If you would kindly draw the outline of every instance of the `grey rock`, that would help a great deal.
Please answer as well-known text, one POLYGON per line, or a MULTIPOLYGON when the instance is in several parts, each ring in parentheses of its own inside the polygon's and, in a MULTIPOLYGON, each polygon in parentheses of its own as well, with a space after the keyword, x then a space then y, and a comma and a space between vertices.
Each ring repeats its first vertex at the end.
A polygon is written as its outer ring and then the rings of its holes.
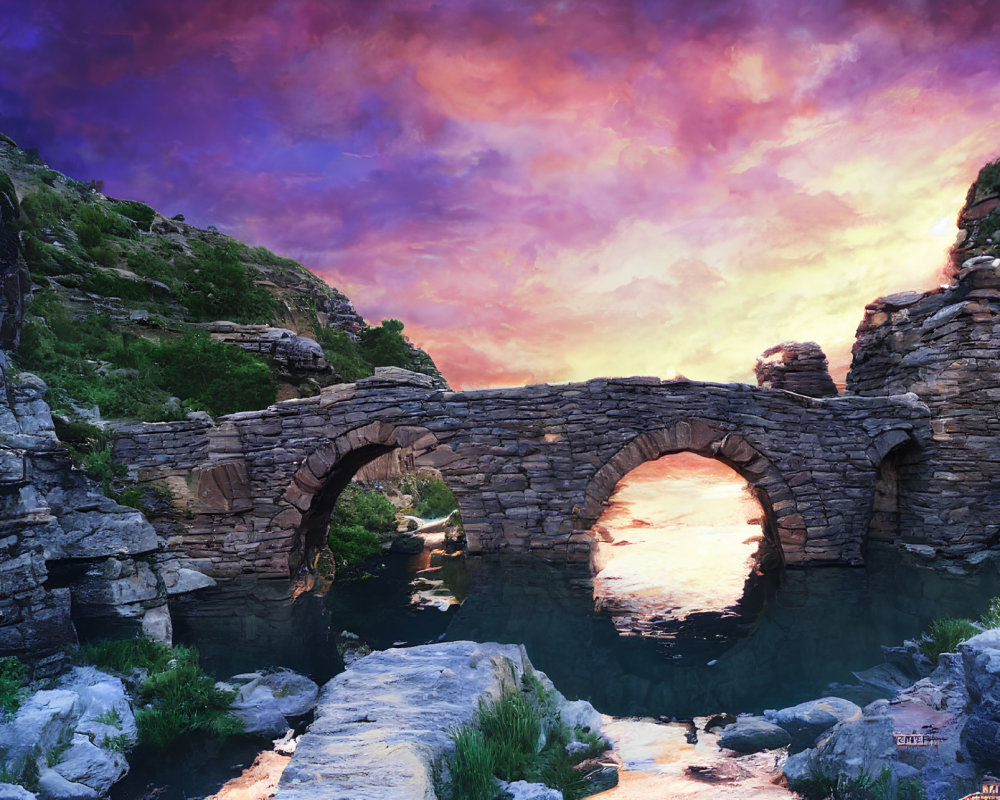
POLYGON ((718 742, 719 746, 740 753, 746 754, 784 747, 790 743, 791 738, 788 732, 781 727, 770 722, 763 717, 739 717, 735 723, 724 728, 718 742))
POLYGON ((41 771, 39 779, 39 799, 44 800, 97 800, 100 795, 93 789, 83 784, 72 782, 68 780, 51 767, 41 771))
POLYGON ((498 699, 507 687, 516 686, 525 670, 532 668, 520 646, 461 642, 450 642, 374 653, 358 661, 323 687, 314 722, 302 737, 278 787, 274 800, 328 800, 363 797, 367 800, 424 800, 433 796, 432 762, 451 745, 450 731, 472 720, 480 700, 498 699))
POLYGON ((123 754, 96 746, 85 734, 75 734, 69 747, 52 769, 68 781, 75 784, 81 784, 93 790, 99 796, 105 794, 111 786, 128 772, 128 764, 123 754))
POLYGON ((498 781, 500 788, 511 796, 511 800, 562 800, 563 796, 562 792, 539 783, 530 783, 524 780, 509 782, 498 781))
POLYGON ((305 715, 315 707, 319 692, 318 684, 290 670, 282 669, 276 671, 245 676, 234 676, 228 683, 239 687, 232 704, 232 714, 243 721, 248 733, 262 733, 281 734, 287 730, 291 719, 305 715))
POLYGON ((27 757, 33 757, 36 752, 47 752, 71 738, 76 720, 81 708, 80 698, 76 692, 63 689, 37 691, 23 703, 12 721, 0 727, 0 748, 4 753, 4 762, 14 769, 27 757))
POLYGON ((790 752, 795 753, 813 746, 819 737, 839 722, 861 716, 861 708, 853 702, 837 697, 826 697, 810 701, 777 711, 767 710, 763 713, 767 720, 787 731, 791 738, 790 752))
POLYGON ((145 610, 141 626, 143 635, 168 645, 172 644, 172 622, 168 606, 162 605, 145 610))
POLYGON ((6 783, 0 783, 0 797, 3 800, 36 800, 37 795, 18 785, 6 783))

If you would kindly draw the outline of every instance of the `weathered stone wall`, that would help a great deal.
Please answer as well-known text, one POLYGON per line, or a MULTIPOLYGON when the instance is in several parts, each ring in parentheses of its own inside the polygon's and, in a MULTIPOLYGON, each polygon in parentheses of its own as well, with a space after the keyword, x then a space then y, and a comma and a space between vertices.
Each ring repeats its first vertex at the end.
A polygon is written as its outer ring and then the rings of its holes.
POLYGON ((997 411, 1000 400, 1000 260, 989 256, 967 260, 952 285, 925 293, 905 293, 882 298, 869 305, 858 331, 847 391, 860 396, 886 396, 913 391, 931 411, 931 427, 917 431, 916 445, 900 451, 897 458, 885 465, 875 535, 950 556, 963 556, 1000 543, 1000 418, 997 411))
POLYGON ((192 518, 170 532, 170 545, 195 558, 211 559, 215 574, 284 574, 301 566, 323 542, 335 498, 363 464, 398 448, 408 448, 418 465, 438 468, 459 501, 471 552, 508 551, 572 560, 589 560, 592 540, 588 531, 620 478, 640 463, 674 452, 690 451, 722 460, 747 479, 760 499, 771 533, 789 564, 860 562, 879 464, 891 450, 911 440, 926 423, 927 410, 912 397, 816 399, 738 384, 724 385, 642 378, 593 380, 585 383, 460 392, 436 391, 425 376, 394 370, 351 384, 327 387, 319 397, 282 402, 263 411, 234 414, 213 423, 205 419, 176 423, 132 424, 119 427, 114 454, 139 482, 165 481, 173 488, 177 507, 192 518))
POLYGON ((837 389, 828 371, 828 360, 819 345, 814 342, 783 342, 764 351, 754 364, 758 387, 780 389, 812 397, 828 397, 838 395, 837 389))

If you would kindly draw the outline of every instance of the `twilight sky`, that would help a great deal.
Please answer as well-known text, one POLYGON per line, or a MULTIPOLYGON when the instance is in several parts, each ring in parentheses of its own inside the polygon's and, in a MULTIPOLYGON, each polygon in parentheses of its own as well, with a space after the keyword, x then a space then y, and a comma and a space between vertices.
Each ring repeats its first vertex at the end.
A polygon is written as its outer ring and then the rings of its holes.
POLYGON ((106 2, 0 0, 0 129, 73 178, 104 180, 107 194, 134 199, 296 258, 345 292, 369 321, 399 317, 411 338, 430 352, 455 388, 639 374, 723 381, 752 379, 753 360, 765 347, 786 339, 817 340, 842 372, 865 303, 886 292, 935 286, 966 190, 981 164, 1000 155, 1000 14, 992 0, 744 0, 602 0, 517 2, 505 0, 114 0, 106 2))

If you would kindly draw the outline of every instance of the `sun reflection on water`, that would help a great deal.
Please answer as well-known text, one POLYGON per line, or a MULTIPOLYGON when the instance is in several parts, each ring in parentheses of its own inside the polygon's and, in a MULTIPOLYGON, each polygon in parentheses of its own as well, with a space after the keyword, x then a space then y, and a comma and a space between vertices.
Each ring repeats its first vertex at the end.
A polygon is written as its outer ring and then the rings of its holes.
POLYGON ((723 463, 685 452, 642 464, 623 478, 593 530, 599 541, 595 558, 594 596, 597 605, 611 611, 620 630, 641 629, 650 619, 681 619, 695 612, 722 612, 740 599, 762 537, 761 509, 742 478, 723 463))

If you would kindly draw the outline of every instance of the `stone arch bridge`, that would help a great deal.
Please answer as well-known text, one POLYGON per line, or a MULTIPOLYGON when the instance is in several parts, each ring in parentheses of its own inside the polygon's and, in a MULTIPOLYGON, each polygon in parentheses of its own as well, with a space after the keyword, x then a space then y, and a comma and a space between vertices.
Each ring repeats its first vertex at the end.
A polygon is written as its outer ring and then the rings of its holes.
POLYGON ((132 479, 169 486, 180 514, 158 521, 172 548, 202 561, 205 570, 220 576, 247 573, 285 575, 301 566, 324 540, 331 510, 341 490, 363 465, 398 448, 416 465, 438 468, 459 502, 471 552, 533 553, 555 560, 587 561, 593 544, 589 531, 619 479, 639 463, 684 450, 723 461, 748 481, 764 510, 765 530, 789 564, 860 563, 880 468, 888 453, 910 441, 928 426, 928 411, 914 396, 813 398, 775 389, 646 378, 597 379, 586 382, 458 392, 436 390, 424 376, 388 369, 375 377, 327 388, 317 397, 281 402, 265 410, 169 423, 132 424, 119 428, 113 456, 129 466, 132 479))

